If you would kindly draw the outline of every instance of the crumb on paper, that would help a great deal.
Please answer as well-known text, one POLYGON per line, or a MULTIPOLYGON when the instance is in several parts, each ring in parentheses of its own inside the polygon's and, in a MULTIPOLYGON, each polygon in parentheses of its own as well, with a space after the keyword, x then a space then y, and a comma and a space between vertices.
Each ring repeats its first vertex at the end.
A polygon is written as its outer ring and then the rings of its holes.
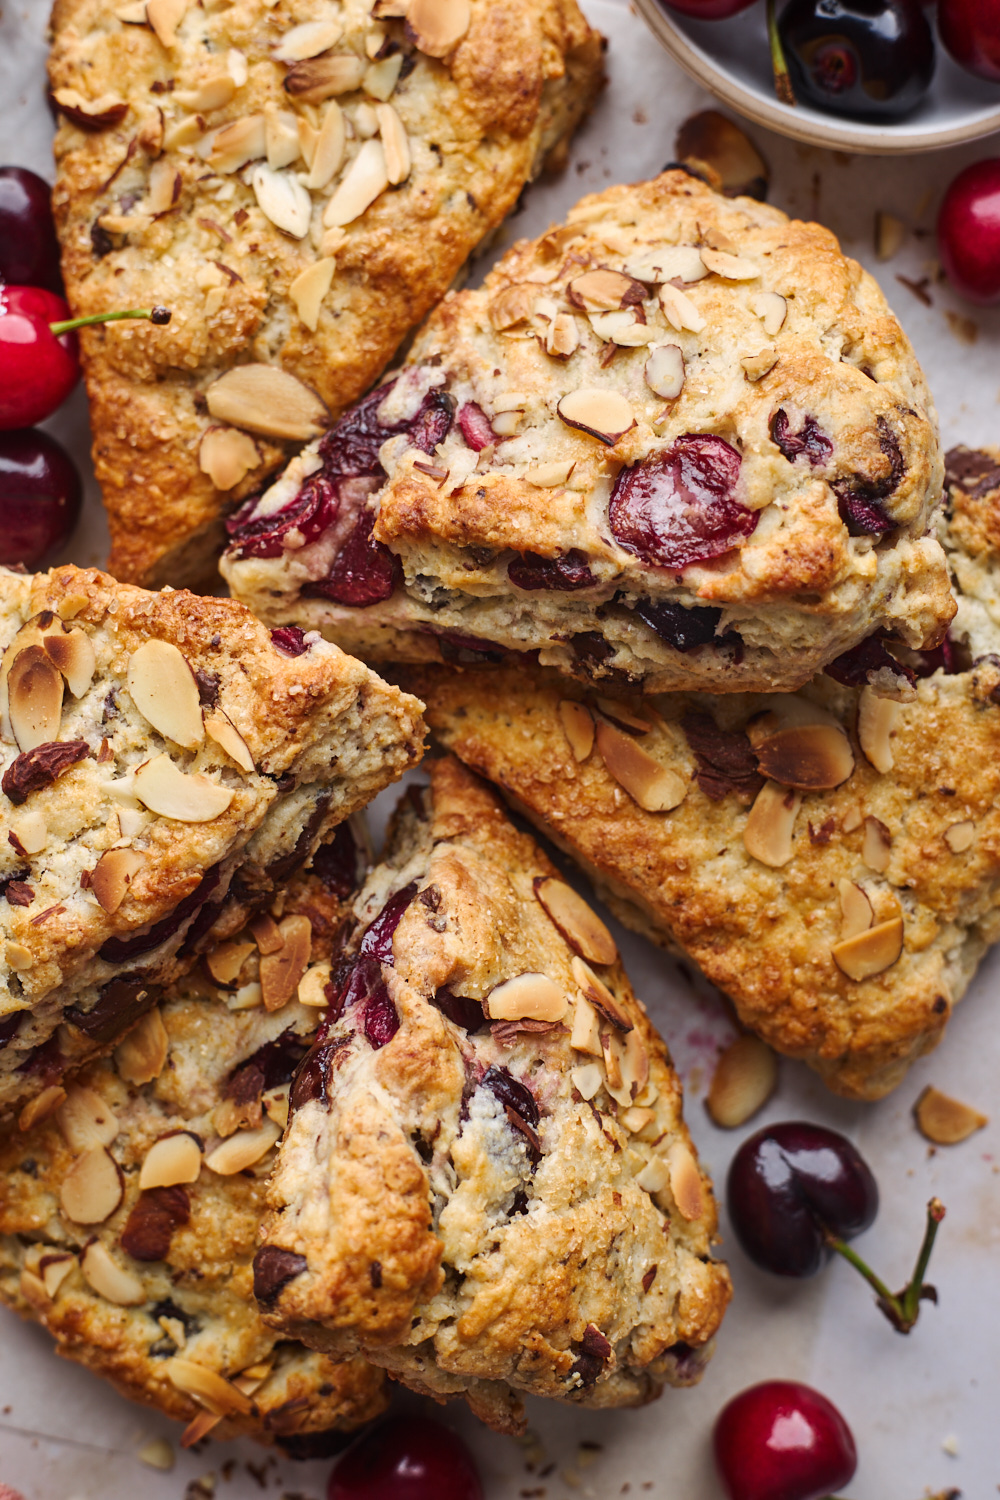
POLYGON ((945 315, 950 329, 953 334, 960 342, 970 346, 976 343, 978 336, 978 327, 972 319, 949 308, 945 315))
POLYGON ((959 1456, 959 1444, 958 1437, 954 1434, 950 1434, 943 1439, 941 1446, 943 1451, 953 1458, 959 1456))
POLYGON ((141 1462, 147 1466, 161 1471, 168 1472, 172 1470, 176 1461, 173 1445, 166 1438, 158 1438, 145 1443, 138 1451, 137 1456, 141 1462))

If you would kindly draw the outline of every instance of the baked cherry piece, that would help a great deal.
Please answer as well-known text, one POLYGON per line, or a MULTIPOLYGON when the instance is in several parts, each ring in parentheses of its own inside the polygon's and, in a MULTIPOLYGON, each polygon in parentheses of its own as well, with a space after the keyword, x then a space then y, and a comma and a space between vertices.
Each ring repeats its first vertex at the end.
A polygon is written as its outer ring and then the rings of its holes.
POLYGON ((754 1385, 731 1400, 718 1416, 712 1438, 716 1465, 729 1500, 823 1500, 851 1480, 857 1467, 856 1445, 846 1421, 834 1405, 818 1391, 798 1382, 773 1380, 754 1385))
POLYGON ((989 158, 971 165, 958 174, 947 190, 938 217, 937 236, 940 259, 951 284, 960 295, 972 302, 987 306, 1000 300, 1000 158, 989 158))
POLYGON ((10 285, 28 285, 42 287, 57 294, 62 292, 58 247, 51 207, 49 186, 41 177, 26 168, 4 165, 0 170, 0 279, 10 285))
POLYGON ((43 431, 31 429, 0 433, 0 565, 20 564, 33 571, 48 553, 65 545, 76 525, 81 510, 82 489, 79 475, 69 456, 56 440, 43 431))
POLYGON ((327 1500, 483 1500, 483 1489, 470 1453, 456 1434, 439 1422, 424 1417, 400 1417, 388 1421, 362 1436, 336 1464, 329 1481, 327 1500))
POLYGON ((1000 82, 1000 7, 995 0, 938 0, 938 26, 941 39, 946 49, 960 66, 992 82, 1000 82))
POLYGON ((883 120, 900 118, 915 109, 925 96, 933 76, 935 61, 933 35, 919 0, 790 0, 779 18, 778 30, 796 98, 825 110, 852 117, 883 120))
POLYGON ((612 533, 620 545, 652 566, 679 570, 724 554, 752 534, 760 516, 739 503, 734 494, 740 475, 741 458, 736 449, 716 435, 691 434, 678 437, 670 448, 619 472, 609 504, 609 520, 612 533))

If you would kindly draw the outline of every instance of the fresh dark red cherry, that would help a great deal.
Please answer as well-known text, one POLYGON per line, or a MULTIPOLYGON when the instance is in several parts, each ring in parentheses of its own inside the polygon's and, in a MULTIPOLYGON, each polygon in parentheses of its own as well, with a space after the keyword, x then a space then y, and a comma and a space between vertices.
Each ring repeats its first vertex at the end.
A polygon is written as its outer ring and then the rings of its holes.
POLYGON ((31 429, 0 433, 0 565, 22 564, 33 571, 48 553, 65 545, 76 525, 81 509, 82 489, 79 475, 69 456, 57 441, 44 431, 31 429))
POLYGON ((28 285, 42 287, 55 293, 62 292, 58 247, 51 207, 49 186, 41 177, 26 168, 4 165, 0 170, 0 279, 10 285, 28 285))
POLYGON ((823 1394, 799 1382, 773 1380, 750 1387, 731 1400, 717 1418, 713 1438, 716 1465, 729 1500, 823 1500, 851 1480, 857 1467, 857 1450, 851 1431, 838 1409, 823 1394))
POLYGON ((790 0, 777 23, 795 97, 825 110, 852 117, 883 120, 900 118, 915 109, 927 92, 934 73, 935 55, 932 32, 919 0, 790 0))
POLYGON ((666 8, 700 20, 713 21, 727 19, 754 5, 758 0, 663 0, 666 8))
POLYGON ((942 42, 955 61, 971 72, 992 82, 1000 82, 1000 7, 995 0, 938 0, 938 26, 942 42))
POLYGON ((390 1420, 365 1434, 336 1464, 330 1479, 326 1500, 483 1500, 483 1489, 470 1453, 455 1433, 437 1421, 421 1417, 401 1417, 390 1420))
POLYGON ((987 305, 1000 301, 1000 158, 989 158, 973 164, 960 172, 948 188, 939 213, 937 235, 940 259, 949 280, 959 294, 972 302, 987 305))
POLYGON ((652 566, 680 570, 723 554, 750 536, 756 527, 760 514, 744 507, 734 496, 742 465, 739 452, 720 437, 708 434, 687 434, 676 439, 669 449, 620 472, 609 503, 609 520, 612 533, 621 546, 652 566))

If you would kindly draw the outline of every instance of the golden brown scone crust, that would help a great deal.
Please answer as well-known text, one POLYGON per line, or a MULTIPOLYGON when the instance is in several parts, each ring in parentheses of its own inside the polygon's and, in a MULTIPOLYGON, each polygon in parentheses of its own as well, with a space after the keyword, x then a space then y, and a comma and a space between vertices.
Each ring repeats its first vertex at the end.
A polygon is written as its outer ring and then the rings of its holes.
POLYGON ((404 908, 387 958, 371 976, 368 1001, 346 998, 340 1017, 327 1022, 292 1094, 292 1114, 271 1185, 254 1285, 266 1319, 297 1338, 343 1356, 361 1351, 400 1380, 439 1399, 458 1394, 491 1426, 516 1431, 523 1422, 521 1397, 530 1393, 592 1406, 635 1405, 697 1377, 730 1295, 728 1272, 708 1255, 717 1220, 710 1187, 697 1165, 681 1112, 681 1089, 667 1054, 617 961, 598 970, 630 1020, 649 1064, 649 1080, 611 1096, 602 1063, 571 1045, 569 1029, 584 1006, 571 966, 573 953, 533 892, 533 880, 556 873, 531 838, 514 830, 494 795, 452 758, 430 763, 431 790, 400 808, 388 860, 372 872, 355 908, 365 928, 399 891, 404 908), (477 1006, 499 983, 524 973, 547 974, 571 1004, 563 1026, 497 1034, 477 1006), (467 1032, 433 1001, 443 990, 464 998, 481 1029, 467 1032), (388 1010, 399 1030, 378 1031, 388 1010))
MULTIPOLYGON (((133 1084, 134 1052, 91 1065, 71 1086, 68 1108, 104 1106, 119 1128, 107 1147, 125 1176, 120 1209, 98 1226, 75 1225, 62 1209, 60 1188, 79 1155, 79 1139, 63 1134, 64 1111, 26 1133, 12 1132, 0 1148, 0 1300, 47 1329, 61 1354, 111 1380, 123 1394, 185 1422, 196 1421, 187 1440, 200 1436, 209 1413, 170 1379, 178 1356, 229 1380, 254 1367, 252 1406, 209 1427, 214 1438, 250 1435, 269 1445, 334 1429, 346 1432, 380 1414, 386 1403, 383 1373, 359 1358, 339 1363, 280 1338, 260 1320, 252 1300, 252 1263, 272 1150, 246 1171, 224 1177, 203 1166, 196 1182, 167 1190, 180 1195, 189 1218, 170 1233, 161 1260, 135 1259, 119 1242, 140 1199, 139 1172, 152 1144, 167 1133, 188 1130, 203 1140, 206 1154, 219 1143, 221 1112, 233 1108, 229 1077, 252 1059, 284 1047, 286 1075, 306 1049, 320 1011, 292 1002, 279 1012, 228 1007, 235 994, 192 975, 179 983, 143 1024, 160 1072, 145 1084, 133 1084), (88 1282, 81 1269, 80 1252, 94 1236, 134 1285, 135 1303, 115 1304, 88 1282), (50 1296, 42 1279, 49 1257, 61 1257, 66 1274, 50 1296), (158 1032, 162 1051, 151 1044, 158 1032)), ((285 914, 310 913, 313 923, 313 959, 328 958, 346 904, 314 879, 298 881, 284 907, 285 914)), ((268 1119, 252 1090, 242 1089, 245 1125, 268 1119)), ((256 955, 249 956, 242 978, 256 971, 256 955)))
POLYGON ((324 641, 292 642, 299 655, 284 654, 247 610, 232 601, 167 590, 159 595, 118 583, 103 573, 66 566, 33 577, 0 570, 0 635, 4 673, 40 640, 79 643, 93 655, 93 670, 76 697, 51 666, 62 697, 61 714, 45 736, 50 748, 75 744, 78 758, 50 783, 19 781, 18 773, 31 759, 14 739, 6 679, 0 691, 0 772, 3 776, 0 876, 6 898, 0 904, 0 1109, 3 1114, 112 1042, 154 998, 154 985, 169 981, 195 958, 177 950, 208 938, 205 922, 223 937, 272 894, 325 835, 419 758, 423 727, 417 704, 324 641), (207 732, 197 747, 185 749, 146 719, 128 691, 129 664, 139 648, 154 640, 176 650, 196 676, 206 718, 228 716, 254 765, 248 773, 207 732), (195 822, 149 812, 137 796, 136 771, 161 757, 194 785, 231 794, 228 806, 195 822), (126 848, 139 858, 118 906, 98 900, 92 878, 100 860, 126 848), (169 919, 185 900, 176 926, 169 919))
MULTIPOLYGON (((389 101, 407 134, 412 166, 404 184, 383 193, 342 231, 323 227, 324 210, 363 144, 359 134, 348 138, 344 168, 312 195, 311 223, 301 239, 282 232, 261 211, 247 171, 215 173, 197 143, 216 128, 271 110, 294 116, 282 139, 294 141, 296 116, 313 131, 321 126, 327 105, 302 105, 282 87, 289 67, 271 55, 294 25, 331 16, 325 0, 188 7, 168 48, 147 25, 122 23, 116 0, 56 0, 51 88, 127 104, 125 116, 102 129, 81 129, 64 110, 55 144, 58 172, 54 198, 68 298, 76 314, 165 303, 174 312, 169 328, 118 324, 84 333, 82 344, 94 439, 94 460, 112 528, 111 571, 130 582, 193 584, 211 577, 223 539, 223 515, 280 463, 287 446, 265 433, 244 461, 245 473, 221 490, 199 466, 199 446, 210 421, 203 394, 214 379, 238 362, 262 362, 292 373, 319 394, 333 414, 361 394, 382 371, 404 336, 440 298, 475 245, 504 218, 546 159, 558 156, 602 82, 601 41, 570 0, 471 0, 470 28, 442 62, 416 51, 400 19, 372 21, 370 0, 349 0, 336 12, 344 28, 332 51, 369 66, 368 48, 405 54, 405 66, 389 101), (336 265, 313 332, 301 319, 289 287, 302 272, 331 257, 336 265), (232 97, 213 108, 199 107, 197 91, 218 78, 232 97)), ((357 87, 340 97, 350 131, 370 129, 378 98, 357 87)), ((285 194, 305 191, 293 177, 308 171, 302 156, 281 169, 285 194)))
MULTIPOLYGON (((296 620, 374 659, 451 660, 457 649, 537 654, 542 664, 585 679, 629 681, 642 690, 767 691, 797 689, 828 662, 877 629, 893 631, 911 647, 938 643, 953 612, 944 557, 930 530, 941 498, 942 462, 932 403, 912 349, 873 279, 843 253, 831 232, 746 198, 731 201, 677 170, 586 198, 548 235, 513 246, 480 289, 449 294, 418 337, 382 410, 381 487, 365 502, 375 517, 373 536, 398 559, 399 581, 392 595, 362 608, 332 585, 333 530, 306 546, 295 530, 267 555, 239 530, 222 565, 233 592, 271 623, 296 620), (429 390, 452 401, 456 419, 437 447, 389 431, 429 390), (603 440, 561 418, 582 390, 606 417, 603 440), (666 349, 684 382, 669 395, 652 362, 666 349), (555 329, 573 352, 548 352, 555 329), (649 614, 658 609, 671 616, 657 629, 649 614), (725 526, 713 519, 735 503, 725 526), (635 498, 647 482, 654 499, 635 498)), ((271 514, 288 502, 283 480, 245 519, 271 514)), ((294 487, 320 463, 306 449, 294 487)), ((336 481, 336 466, 321 446, 324 477, 336 481)))

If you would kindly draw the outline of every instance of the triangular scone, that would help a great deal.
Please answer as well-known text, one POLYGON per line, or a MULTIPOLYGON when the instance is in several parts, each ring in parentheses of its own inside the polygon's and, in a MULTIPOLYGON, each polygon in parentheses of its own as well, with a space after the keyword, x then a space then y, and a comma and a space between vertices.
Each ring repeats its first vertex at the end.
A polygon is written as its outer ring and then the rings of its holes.
POLYGON ((397 817, 386 862, 372 872, 356 906, 361 925, 330 1013, 296 1080, 255 1266, 255 1291, 266 1320, 290 1335, 344 1358, 360 1351, 407 1385, 441 1399, 461 1395, 484 1420, 503 1431, 520 1428, 523 1396, 531 1393, 596 1407, 638 1404, 698 1378, 730 1295, 729 1273, 709 1256, 717 1218, 710 1186, 698 1166, 681 1113, 681 1089, 662 1041, 632 993, 607 930, 564 883, 530 837, 514 829, 491 791, 451 758, 430 764, 431 789, 409 794, 397 817))
POLYGON ((534 678, 508 667, 449 673, 436 667, 402 674, 405 684, 425 698, 431 730, 446 747, 502 788, 513 804, 589 871, 597 890, 625 924, 688 956, 734 1001, 741 1020, 779 1050, 808 1062, 834 1090, 853 1097, 876 1099, 898 1085, 912 1061, 935 1046, 987 948, 1000 937, 1000 643, 995 582, 1000 564, 1000 451, 950 454, 950 517, 941 534, 958 587, 958 614, 944 648, 922 655, 871 641, 800 693, 781 697, 682 695, 645 699, 583 694, 551 673, 534 678), (917 674, 908 702, 878 697, 875 689, 910 690, 896 657, 917 674))
POLYGON ((157 0, 152 9, 115 0, 56 0, 49 82, 60 117, 54 202, 68 298, 77 315, 164 303, 174 314, 168 327, 110 325, 81 336, 97 472, 112 534, 111 572, 132 582, 193 584, 214 576, 226 512, 379 376, 405 336, 444 293, 472 250, 511 211, 527 182, 558 157, 602 84, 602 43, 571 0, 420 0, 407 23, 405 0, 300 7, 259 0, 219 4, 157 0))
POLYGON ((34 577, 0 570, 0 1008, 0 1117, 109 1045, 155 1000, 155 988, 190 965, 210 934, 225 936, 271 896, 331 830, 419 758, 423 727, 418 704, 333 646, 295 631, 271 635, 238 603, 179 592, 146 593, 91 570, 64 567, 34 577))
POLYGON ((584 681, 627 681, 644 690, 793 690, 876 629, 890 631, 912 648, 936 646, 953 612, 944 557, 929 529, 941 496, 942 463, 933 408, 914 353, 871 276, 843 255, 832 233, 749 199, 729 200, 677 169, 650 181, 584 198, 561 227, 509 251, 481 288, 449 296, 420 333, 401 373, 302 455, 273 488, 238 513, 222 568, 233 592, 267 621, 314 627, 370 659, 475 661, 520 652, 584 681))
POLYGON ((0 1301, 48 1329, 60 1353, 111 1380, 124 1394, 189 1423, 184 1442, 246 1434, 304 1457, 330 1452, 345 1433, 380 1413, 385 1404, 383 1374, 358 1357, 342 1364, 282 1339, 260 1321, 252 1297, 252 1269, 265 1183, 287 1106, 288 1084, 322 1013, 316 1006, 356 883, 357 853, 346 823, 316 857, 316 873, 296 881, 283 906, 283 931, 304 933, 303 960, 310 963, 299 986, 308 1006, 293 997, 272 1011, 261 1003, 261 968, 274 933, 259 926, 260 950, 249 933, 210 952, 206 975, 183 978, 106 1061, 93 1064, 72 1083, 59 1112, 25 1134, 14 1131, 0 1149, 0 1301))

